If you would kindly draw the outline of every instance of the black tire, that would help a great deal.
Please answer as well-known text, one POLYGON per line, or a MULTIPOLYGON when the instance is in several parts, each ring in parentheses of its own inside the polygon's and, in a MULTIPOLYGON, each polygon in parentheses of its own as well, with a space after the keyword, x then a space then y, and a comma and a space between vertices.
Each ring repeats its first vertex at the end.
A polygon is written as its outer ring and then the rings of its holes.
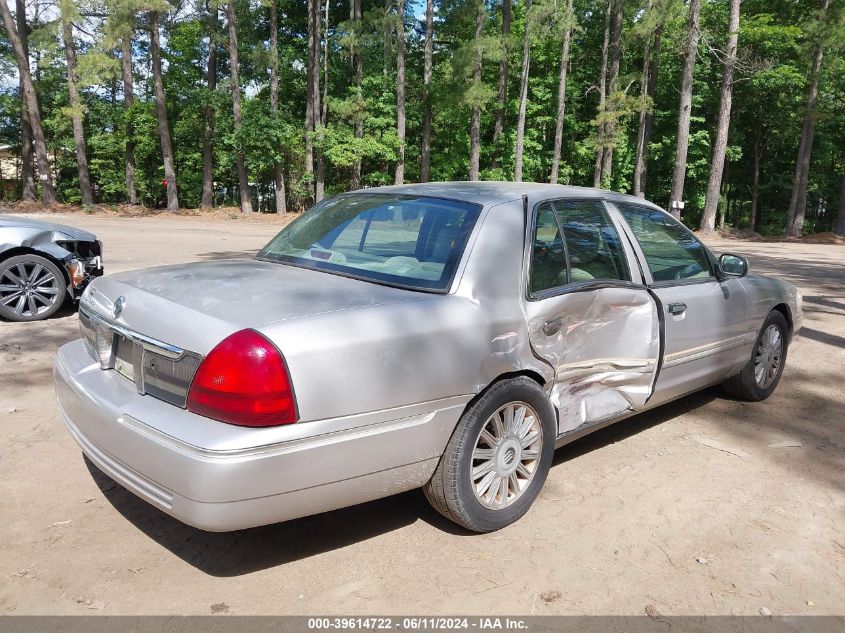
POLYGON ((788 344, 788 324, 782 313, 774 309, 766 318, 755 340, 750 359, 740 372, 723 382, 721 386, 728 394, 741 399, 754 402, 761 401, 769 397, 775 390, 779 382, 784 369, 787 358, 788 344), (755 374, 755 370, 758 353, 764 336, 771 327, 777 328, 782 346, 778 366, 770 383, 760 383, 755 374))
POLYGON ((67 296, 67 282, 61 270, 50 260, 34 254, 23 254, 0 261, 0 316, 11 321, 34 321, 48 318, 61 308, 67 296))
MULTIPOLYGON (((547 395, 534 380, 521 376, 496 382, 464 412, 456 427, 433 476, 423 489, 427 499, 440 514, 469 530, 476 532, 488 532, 500 529, 516 521, 526 513, 542 488, 553 460, 556 431, 555 414, 547 395), (473 489, 472 472, 476 443, 493 415, 511 403, 518 407, 523 403, 536 413, 537 429, 542 431, 539 450, 533 449, 539 456, 534 466, 533 475, 519 492, 514 494, 515 499, 503 508, 493 509, 482 504, 473 489)), ((509 488, 503 497, 509 497, 509 488)))

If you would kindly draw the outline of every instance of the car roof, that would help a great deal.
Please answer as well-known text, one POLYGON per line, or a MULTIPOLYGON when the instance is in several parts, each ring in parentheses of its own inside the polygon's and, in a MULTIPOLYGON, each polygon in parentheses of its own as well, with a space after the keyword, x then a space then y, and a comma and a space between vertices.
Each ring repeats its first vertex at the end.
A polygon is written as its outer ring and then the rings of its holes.
POLYGON ((547 198, 559 197, 564 198, 603 198, 609 200, 627 201, 655 208, 659 207, 641 198, 601 189, 575 186, 528 182, 486 181, 475 182, 463 181, 453 182, 433 182, 376 187, 358 190, 352 193, 387 193, 421 195, 451 199, 482 204, 490 206, 519 199, 524 195, 547 198))

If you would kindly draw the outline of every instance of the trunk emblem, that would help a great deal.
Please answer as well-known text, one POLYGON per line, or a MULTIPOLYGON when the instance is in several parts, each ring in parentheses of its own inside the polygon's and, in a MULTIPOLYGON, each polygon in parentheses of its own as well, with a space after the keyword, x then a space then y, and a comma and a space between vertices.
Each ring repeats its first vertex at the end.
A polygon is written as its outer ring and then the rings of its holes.
POLYGON ((120 296, 114 301, 113 308, 113 314, 114 318, 118 318, 122 312, 126 303, 126 300, 124 296, 120 296))

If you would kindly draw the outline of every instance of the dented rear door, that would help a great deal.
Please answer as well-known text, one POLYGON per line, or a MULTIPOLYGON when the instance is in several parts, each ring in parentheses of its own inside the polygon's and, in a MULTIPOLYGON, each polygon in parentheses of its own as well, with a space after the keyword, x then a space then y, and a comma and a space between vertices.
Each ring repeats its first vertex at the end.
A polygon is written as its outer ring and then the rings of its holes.
POLYGON ((550 396, 553 405, 559 410, 559 434, 604 422, 643 408, 652 394, 661 351, 661 331, 656 301, 645 287, 630 244, 621 238, 612 218, 600 201, 568 200, 542 202, 535 205, 531 214, 528 248, 529 292, 525 306, 531 345, 536 355, 554 367, 555 377, 550 396), (568 266, 568 270, 555 275, 558 266, 568 266), (553 216, 557 221, 556 227, 550 223, 553 216))
POLYGON ((583 425, 595 424, 643 408, 652 393, 660 350, 660 338, 657 308, 653 298, 645 289, 610 287, 565 294, 530 303, 529 332, 532 349, 555 368, 555 381, 550 395, 553 405, 559 410, 559 434, 571 431, 583 425))

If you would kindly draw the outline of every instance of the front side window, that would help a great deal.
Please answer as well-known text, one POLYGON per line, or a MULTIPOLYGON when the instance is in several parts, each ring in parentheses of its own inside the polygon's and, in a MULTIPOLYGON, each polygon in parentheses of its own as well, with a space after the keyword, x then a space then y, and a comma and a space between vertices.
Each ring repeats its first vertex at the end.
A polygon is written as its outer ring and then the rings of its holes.
POLYGON ((655 282, 709 278, 711 274, 710 260, 704 247, 690 232, 672 217, 658 210, 633 204, 616 202, 615 204, 631 228, 640 245, 655 282))
POLYGON ((590 200, 556 200, 543 203, 538 207, 535 216, 534 238, 530 284, 531 294, 572 283, 599 280, 617 280, 626 281, 630 279, 619 234, 611 222, 601 202, 590 200))
POLYGON ((357 193, 338 196, 324 201, 284 229, 256 256, 260 259, 285 263, 357 277, 397 286, 442 291, 448 289, 481 208, 476 204, 411 195, 372 193, 357 193))

